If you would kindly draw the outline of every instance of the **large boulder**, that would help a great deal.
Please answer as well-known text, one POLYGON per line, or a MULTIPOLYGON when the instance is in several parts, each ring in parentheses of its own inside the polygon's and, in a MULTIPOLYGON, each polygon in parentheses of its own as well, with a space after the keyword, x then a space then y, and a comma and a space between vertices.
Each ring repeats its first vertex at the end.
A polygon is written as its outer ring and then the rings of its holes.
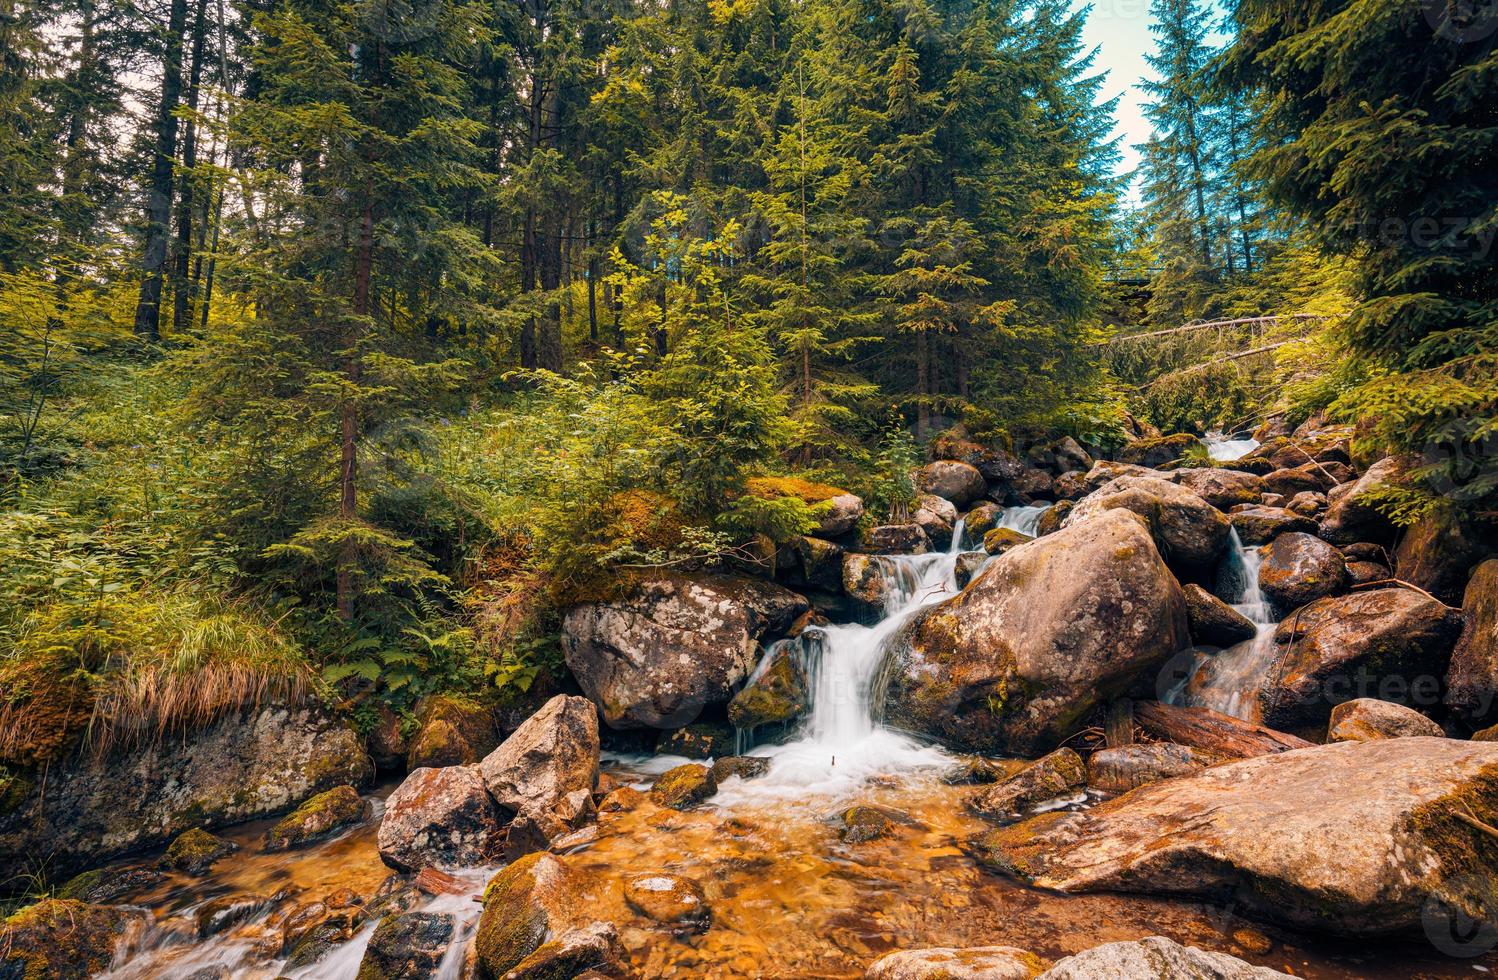
POLYGON ((1192 776, 1150 784, 1082 813, 1046 815, 988 833, 974 843, 983 862, 1037 886, 1067 892, 1133 892, 1194 897, 1211 902, 1233 902, 1246 912, 1297 927, 1354 935, 1404 934, 1420 927, 1422 911, 1443 905, 1477 923, 1498 915, 1498 896, 1491 884, 1498 872, 1498 850, 1459 819, 1464 814, 1488 823, 1498 820, 1498 745, 1435 737, 1330 744, 1218 766, 1192 776))
POLYGON ((387 800, 377 835, 377 845, 382 862, 398 871, 415 872, 427 867, 463 867, 483 864, 496 857, 504 816, 491 798, 476 767, 451 767, 442 769, 422 768, 411 773, 387 800))
POLYGON ((1423 518, 1403 534, 1393 555, 1395 575, 1402 580, 1422 588, 1448 604, 1460 603, 1471 572, 1484 559, 1498 552, 1498 536, 1458 514, 1438 511, 1423 518))
POLYGON ((490 708, 470 698, 444 694, 421 699, 415 712, 419 728, 408 746, 406 762, 408 770, 425 767, 437 768, 469 764, 479 761, 499 743, 501 737, 490 708))
POLYGON ((22 867, 38 854, 48 855, 50 872, 62 876, 119 855, 164 844, 181 832, 197 826, 218 827, 283 813, 315 794, 342 785, 362 786, 373 777, 373 765, 358 734, 344 724, 313 708, 270 706, 239 712, 193 732, 165 735, 101 758, 87 752, 51 764, 42 789, 34 788, 12 805, 0 806, 0 867, 22 867))
POLYGON ((888 954, 871 964, 864 973, 863 980, 1030 980, 1046 969, 1046 961, 1025 950, 1006 945, 968 948, 931 948, 901 951, 888 954))
POLYGON ((944 498, 931 494, 921 494, 917 501, 917 508, 912 517, 912 521, 922 527, 931 543, 936 549, 944 549, 951 543, 954 527, 958 518, 957 506, 944 498))
POLYGON ((1293 975, 1253 965, 1229 955, 1181 945, 1165 937, 1155 936, 1133 941, 1109 943, 1060 960, 1052 968, 1041 975, 1041 980, 1273 980, 1293 975))
POLYGON ((693 577, 667 574, 641 579, 620 599, 574 606, 563 618, 562 645, 567 665, 588 697, 598 706, 606 723, 617 729, 677 729, 695 720, 706 707, 727 704, 759 659, 762 643, 779 637, 809 606, 804 598, 777 585, 756 579, 725 576, 693 577))
POLYGON ((1284 508, 1271 506, 1249 506, 1236 509, 1230 515, 1231 524, 1245 545, 1258 545, 1268 543, 1280 534, 1297 532, 1314 534, 1318 526, 1315 520, 1284 508))
POLYGON ((1035 755, 1071 734, 1082 715, 1097 704, 1119 694, 1189 643, 1184 595, 1160 557, 1143 521, 1127 511, 1114 510, 999 555, 962 593, 915 615, 890 644, 882 702, 888 722, 974 751, 1035 755))
POLYGON ((1195 493, 1217 508, 1225 511, 1237 504, 1257 504, 1265 490, 1264 479, 1249 473, 1219 468, 1185 468, 1175 471, 1176 483, 1195 493))
POLYGON ((987 489, 986 481, 976 466, 953 460, 937 460, 921 468, 917 475, 916 483, 921 492, 941 497, 960 507, 983 497, 987 489))
POLYGON ((1268 679, 1258 694, 1264 724, 1280 729, 1323 728, 1336 704, 1364 696, 1415 706, 1437 704, 1453 647, 1460 630, 1460 618, 1455 611, 1420 593, 1400 588, 1389 588, 1317 600, 1280 624, 1273 639, 1282 647, 1266 673, 1268 679))
POLYGON ((1312 462, 1299 466, 1274 470, 1264 475, 1262 479, 1265 492, 1279 495, 1289 500, 1304 492, 1316 492, 1328 490, 1336 482, 1327 475, 1323 468, 1312 462))
POLYGON ((1123 509, 1133 512, 1147 521, 1163 555, 1172 567, 1203 568, 1212 566, 1227 548, 1231 531, 1230 522, 1225 515, 1193 492, 1166 480, 1147 477, 1118 477, 1078 502, 1068 515, 1063 526, 1079 525, 1108 510, 1123 509))
POLYGON ((1187 604, 1188 621, 1192 637, 1198 645, 1208 645, 1226 648, 1253 638, 1258 634, 1256 625, 1233 607, 1198 585, 1186 584, 1183 589, 1187 604))
POLYGON ((481 977, 492 980, 505 977, 554 938, 591 924, 586 912, 601 905, 600 884, 588 874, 567 864, 564 858, 542 852, 523 856, 491 878, 483 894, 483 907, 473 945, 481 977))
POLYGON ((1332 711, 1327 737, 1327 742, 1358 741, 1421 736, 1444 737, 1444 732, 1434 721, 1406 706, 1369 698, 1360 698, 1338 704, 1332 711))
POLYGON ((1173 705, 1152 701, 1134 703, 1133 720, 1140 730, 1153 739, 1190 748, 1200 757, 1220 761, 1234 760, 1284 752, 1309 747, 1312 742, 1203 707, 1173 705))
POLYGON ((1393 539, 1394 528, 1388 517, 1375 507, 1377 493, 1390 485, 1400 483, 1409 467, 1408 461, 1400 457, 1387 457, 1371 465, 1351 488, 1334 499, 1321 523, 1321 534, 1329 541, 1340 544, 1368 541, 1384 542, 1393 539))
POLYGON ((1292 532, 1280 535, 1263 548, 1259 577, 1260 587, 1264 594, 1282 610, 1291 611, 1323 597, 1336 594, 1345 588, 1347 575, 1345 558, 1339 549, 1319 538, 1308 534, 1292 532))
POLYGON ((1116 479, 1123 476, 1148 476, 1169 481, 1175 479, 1175 474, 1161 471, 1148 467, 1104 460, 1096 463, 1081 479, 1082 496, 1089 494, 1116 479))
POLYGON ((1495 716, 1495 701, 1498 697, 1498 558, 1479 565, 1466 588, 1462 611, 1464 626, 1450 663, 1446 704, 1472 722, 1484 722, 1495 716))
POLYGON ((439 974, 439 968, 455 933, 455 924, 452 915, 427 912, 411 912, 385 918, 374 931, 360 964, 359 977, 383 980, 434 980, 439 974))
POLYGON ((515 818, 533 827, 548 841, 577 828, 593 814, 591 795, 598 781, 600 744, 596 710, 586 698, 557 694, 477 766, 490 796, 515 818))
POLYGON ((888 591, 888 582, 883 561, 880 556, 857 553, 848 553, 843 557, 841 574, 843 589, 851 597, 871 611, 884 609, 888 591))
POLYGON ((108 971, 135 915, 124 908, 89 904, 74 900, 48 899, 21 909, 0 921, 0 976, 9 980, 84 980, 108 971))
POLYGON ((1116 455, 1118 462, 1149 467, 1159 467, 1178 460, 1189 451, 1202 445, 1197 437, 1183 432, 1173 435, 1151 438, 1138 439, 1125 445, 1116 455))

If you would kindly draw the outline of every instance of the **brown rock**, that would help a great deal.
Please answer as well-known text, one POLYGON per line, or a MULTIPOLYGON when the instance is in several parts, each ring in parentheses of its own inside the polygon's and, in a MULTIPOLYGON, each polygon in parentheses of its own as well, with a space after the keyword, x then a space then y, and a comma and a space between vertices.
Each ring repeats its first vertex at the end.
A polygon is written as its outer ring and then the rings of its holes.
POLYGON ((1069 794, 1086 785, 1088 768, 1078 754, 1069 748, 1063 748, 1050 753, 1016 774, 982 790, 970 801, 969 807, 974 813, 987 819, 998 821, 1013 820, 1035 805, 1069 794))
POLYGON ((1195 493, 1217 508, 1225 511, 1235 504, 1256 504, 1264 492, 1264 479, 1249 473, 1219 468, 1184 468, 1176 471, 1176 483, 1195 493))
POLYGON ((1154 936, 1139 940, 1106 944, 1063 959, 1041 976, 1041 980, 1179 980, 1279 980, 1292 975, 1252 965, 1229 955, 1181 945, 1164 937, 1154 936))
POLYGON ((1231 526, 1226 516, 1193 492, 1170 482, 1152 477, 1121 477, 1107 484, 1077 503, 1065 519, 1064 527, 1077 526, 1108 510, 1122 509, 1135 513, 1147 522, 1163 556, 1172 567, 1198 568, 1212 566, 1227 548, 1231 526))
POLYGON ((870 965, 864 974, 864 980, 1031 980, 1047 968, 1049 963, 1029 952, 1009 945, 967 948, 934 948, 900 951, 886 955, 870 965))
POLYGON ((1345 559, 1339 550, 1321 539, 1308 534, 1292 532, 1279 535, 1263 548, 1260 572, 1260 586, 1265 595, 1283 610, 1294 610, 1318 599, 1338 593, 1345 588, 1347 577, 1345 559))
POLYGON ((1215 759, 1240 759, 1284 752, 1309 747, 1312 743, 1300 738, 1216 712, 1206 708, 1173 706, 1157 702, 1136 702, 1134 706, 1134 722, 1140 729, 1153 738, 1194 748, 1207 757, 1215 759))
POLYGON ((1359 698, 1339 704, 1332 710, 1327 742, 1359 741, 1420 736, 1444 737, 1444 732, 1434 721, 1406 706, 1368 698, 1359 698))
POLYGON ((1188 620, 1192 637, 1197 644, 1213 645, 1226 648, 1253 638, 1257 635, 1257 628, 1253 622, 1223 601, 1196 584, 1188 584, 1182 587, 1187 605, 1188 620))
POLYGON ((1189 747, 1168 743, 1151 743, 1105 748, 1092 753, 1087 762, 1087 783, 1091 788, 1116 793, 1126 792, 1145 784, 1192 774, 1204 768, 1215 759, 1200 754, 1189 747))
POLYGON ((916 479, 917 487, 921 492, 941 497, 960 507, 983 497, 987 489, 984 477, 975 466, 953 460, 937 460, 921 468, 916 479))
POLYGON ((593 814, 591 795, 597 780, 600 749, 597 714, 592 703, 581 697, 556 695, 477 766, 487 790, 500 807, 534 824, 547 840, 581 827, 593 814))
POLYGON ((1387 457, 1372 465, 1352 487, 1333 500, 1322 522, 1321 533, 1326 540, 1339 544, 1367 541, 1383 542, 1392 539, 1394 528, 1388 518, 1374 506, 1374 493, 1389 484, 1402 482, 1409 463, 1399 457, 1387 457))
POLYGON ((660 776, 650 791, 650 799, 657 804, 675 809, 687 809, 715 794, 718 788, 710 770, 705 766, 698 764, 688 764, 673 768, 660 776))
POLYGON ((1498 698, 1498 558, 1479 565, 1466 588, 1462 611, 1464 627, 1451 659, 1445 703, 1469 721, 1483 722, 1495 716, 1495 702, 1498 698))
POLYGON ((924 528, 918 522, 895 525, 882 525, 867 529, 861 537, 860 546, 865 551, 880 554, 923 554, 930 551, 930 542, 924 528))
POLYGON ((502 816, 486 789, 481 775, 473 767, 452 767, 441 769, 422 768, 412 772, 388 799, 376 839, 382 862, 400 871, 417 871, 428 866, 463 867, 483 864, 495 857, 502 816))
POLYGON ((1156 438, 1147 438, 1136 440, 1124 446, 1117 454, 1117 461, 1121 463, 1152 467, 1158 467, 1178 460, 1189 451, 1201 445, 1200 440, 1189 434, 1182 433, 1156 438))
POLYGON ((1267 543, 1282 533, 1315 533, 1317 526, 1314 520, 1282 508, 1265 506, 1236 509, 1230 516, 1231 523, 1245 545, 1258 545, 1267 543))

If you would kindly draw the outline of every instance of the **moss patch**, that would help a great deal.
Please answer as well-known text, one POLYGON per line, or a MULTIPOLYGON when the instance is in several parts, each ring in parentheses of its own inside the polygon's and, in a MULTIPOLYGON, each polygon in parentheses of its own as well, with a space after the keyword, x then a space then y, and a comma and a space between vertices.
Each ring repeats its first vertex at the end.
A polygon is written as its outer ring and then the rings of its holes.
POLYGON ((161 868, 197 875, 205 874, 217 860, 237 850, 237 845, 217 837, 200 828, 194 828, 179 835, 170 845, 160 861, 161 868))
POLYGON ((325 836, 361 820, 366 815, 367 805, 354 787, 345 785, 313 796, 275 825, 267 835, 267 850, 285 850, 325 836))
POLYGON ((24 908, 0 923, 0 976, 18 980, 79 980, 101 973, 110 966, 117 943, 127 921, 122 910, 72 900, 52 899, 24 908))
POLYGON ((794 477, 757 477, 747 480, 747 489, 751 495, 767 500, 785 497, 796 497, 810 504, 820 503, 849 493, 845 490, 831 485, 817 483, 794 477))

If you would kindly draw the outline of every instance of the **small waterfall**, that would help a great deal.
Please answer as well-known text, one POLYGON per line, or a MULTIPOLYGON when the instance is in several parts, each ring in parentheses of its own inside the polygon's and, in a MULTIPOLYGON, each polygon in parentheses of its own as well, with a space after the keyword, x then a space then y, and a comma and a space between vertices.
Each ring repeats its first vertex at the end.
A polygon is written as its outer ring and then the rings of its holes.
POLYGON ((1233 461, 1241 458, 1258 447, 1260 443, 1251 437, 1243 438, 1234 438, 1217 431, 1209 434, 1202 440, 1207 447, 1210 458, 1216 461, 1233 461))
POLYGON ((812 705, 794 740, 782 745, 762 745, 750 751, 772 760, 769 776, 726 788, 718 797, 720 805, 730 805, 738 798, 802 797, 808 794, 837 795, 853 789, 871 775, 946 764, 950 760, 941 751, 879 726, 874 719, 873 690, 888 641, 916 611, 956 594, 955 563, 962 550, 963 520, 956 522, 951 546, 946 552, 906 556, 880 556, 875 560, 884 584, 885 616, 871 626, 851 623, 809 628, 798 638, 777 644, 767 651, 751 677, 761 674, 775 655, 790 648, 807 674, 812 705))
POLYGON ((1230 551, 1222 570, 1225 590, 1236 597, 1233 607, 1256 625, 1256 637, 1219 652, 1200 654, 1191 675, 1165 700, 1174 703, 1204 707, 1245 720, 1256 721, 1259 716, 1258 693, 1278 651, 1273 639, 1276 625, 1272 606, 1264 596, 1259 586, 1260 548, 1246 549, 1235 529, 1230 536, 1230 551))
POLYGON ((1012 529, 1032 537, 1037 536, 1039 520, 1044 513, 1051 509, 1051 504, 1005 507, 995 527, 1012 529))

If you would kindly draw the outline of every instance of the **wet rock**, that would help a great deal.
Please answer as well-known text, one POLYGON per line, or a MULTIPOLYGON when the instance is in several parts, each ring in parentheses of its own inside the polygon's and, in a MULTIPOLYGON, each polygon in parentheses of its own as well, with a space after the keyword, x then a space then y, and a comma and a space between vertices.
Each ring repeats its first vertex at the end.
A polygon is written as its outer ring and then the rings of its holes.
POLYGON ((1194 897, 1216 902, 1231 894, 1244 912, 1300 928, 1354 935, 1384 935, 1419 929, 1423 910, 1436 901, 1475 922, 1498 914, 1491 882, 1498 869, 1498 851, 1456 818, 1461 807, 1490 822, 1498 811, 1498 745, 1439 738, 1407 738, 1325 745, 1223 765, 1191 776, 1150 784, 1080 814, 1049 814, 988 833, 973 844, 984 863, 1042 888, 1071 892, 1127 892, 1194 897))
POLYGON ((1271 541, 1280 534, 1296 532, 1303 533, 1314 533, 1317 529, 1317 523, 1312 519, 1282 508, 1266 506, 1252 506, 1235 510, 1230 516, 1231 524, 1245 545, 1261 545, 1271 541))
POLYGON ((610 792, 599 804, 598 808, 601 813, 626 812, 636 808, 648 798, 644 793, 630 786, 624 786, 610 792))
POLYGON ((969 808, 976 814, 989 820, 1002 821, 1015 819, 1025 811, 1041 803, 1070 794, 1086 785, 1087 767, 1079 755, 1068 747, 1050 753, 1019 772, 979 792, 969 803, 969 808))
POLYGON ((1289 502, 1283 495, 1275 493, 1266 493, 1260 499, 1259 503, 1267 507, 1281 508, 1285 508, 1289 502))
POLYGON ((543 852, 525 855, 495 875, 484 891, 482 912, 474 942, 474 953, 483 977, 502 978, 537 951, 551 937, 559 936, 586 924, 585 911, 597 905, 596 885, 591 877, 568 864, 564 858, 543 852))
POLYGON ((966 433, 955 432, 943 434, 933 438, 929 446, 928 460, 952 460, 968 464, 978 469, 986 480, 1000 481, 1009 479, 1020 471, 1024 464, 1013 453, 981 444, 967 438, 966 433))
POLYGON ((112 904, 150 889, 167 879, 163 872, 141 867, 95 869, 76 876, 64 884, 57 892, 56 898, 80 901, 91 904, 112 904))
POLYGON ((1053 467, 1057 472, 1088 471, 1094 464, 1093 458, 1076 440, 1069 436, 1064 436, 1049 447, 1053 457, 1053 467))
POLYGON ((330 896, 323 901, 301 903, 289 910, 280 921, 280 948, 295 954, 298 950, 303 959, 319 960, 335 945, 351 938, 355 928, 365 920, 364 909, 356 894, 350 902, 335 906, 336 897, 330 896))
POLYGON ((261 895, 228 895, 213 899, 203 904, 194 914, 198 938, 202 939, 215 935, 252 918, 269 908, 271 903, 270 899, 261 895))
POLYGON ((438 970, 455 933, 455 926, 452 916, 438 913, 412 912, 384 919, 375 930, 360 964, 359 980, 430 980, 438 975, 438 970))
POLYGON ((1074 506, 1072 501, 1063 500, 1058 502, 1039 515, 1036 527, 1037 537, 1047 536, 1060 530, 1074 506))
POLYGON ((624 897, 629 906, 638 913, 654 921, 689 932, 702 932, 711 926, 712 912, 700 886, 694 880, 679 875, 658 872, 631 876, 624 882, 624 897))
POLYGON ((990 556, 985 552, 966 552, 957 556, 954 566, 954 578, 959 589, 964 588, 979 572, 990 556))
POLYGON ((0 808, 0 867, 24 865, 33 854, 48 854, 50 872, 61 877, 120 855, 163 845, 190 827, 229 825, 285 812, 316 793, 343 784, 362 786, 374 775, 361 737, 347 726, 313 709, 268 706, 236 713, 188 734, 163 736, 101 759, 89 753, 50 764, 44 793, 34 793, 9 813, 0 808))
POLYGON ((1269 980, 1291 976, 1268 968, 1255 966, 1229 955, 1181 945, 1163 937, 1155 936, 1135 941, 1106 944, 1058 961, 1055 966, 1040 975, 1043 980, 1171 980, 1269 980))
POLYGON ((918 498, 917 507, 911 518, 913 522, 921 526, 933 548, 937 550, 944 550, 950 545, 957 516, 957 508, 945 499, 929 494, 923 494, 918 498))
POLYGON ((1050 748, 1072 733, 1078 719, 1093 706, 1120 694, 1142 675, 1152 674, 1176 651, 1189 644, 1184 595, 1157 552, 1143 521, 1127 511, 1112 510, 994 559, 981 576, 959 595, 916 613, 890 645, 884 708, 890 724, 970 750, 1001 755, 1032 755, 1050 748))
POLYGON ((1229 605, 1196 584, 1188 584, 1183 587, 1191 635, 1196 643, 1218 646, 1225 648, 1254 638, 1257 634, 1257 627, 1247 618, 1229 605))
POLYGON ((1185 707, 1147 701, 1134 704, 1134 723, 1146 734, 1153 738, 1195 749, 1203 757, 1214 761, 1243 759, 1309 747, 1312 743, 1298 737, 1200 707, 1185 707))
POLYGON ((1087 484, 1087 473, 1083 471, 1071 471, 1060 475, 1053 481, 1053 491, 1058 501, 1075 501, 1085 496, 1090 490, 1087 484))
POLYGON ((979 502, 964 517, 964 547, 974 543, 982 542, 986 533, 994 528, 1002 518, 1003 508, 997 504, 990 502, 979 502))
POLYGON ((62 899, 48 899, 23 908, 0 921, 0 977, 12 980, 81 980, 104 973, 111 965, 116 949, 134 917, 127 910, 62 899))
POLYGON ((1079 525, 1108 510, 1122 509, 1135 513, 1148 523, 1162 554, 1172 567, 1203 568, 1214 564, 1227 547, 1232 526, 1226 516, 1193 492, 1170 482, 1152 477, 1121 477, 1107 484, 1077 503, 1065 520, 1066 528, 1079 525))
POLYGON ((1334 705, 1363 696, 1409 704, 1436 703, 1460 627, 1460 617, 1442 604, 1411 590, 1394 587, 1323 599, 1304 607, 1278 627, 1274 639, 1283 648, 1266 673, 1268 679, 1259 694, 1264 724, 1283 729, 1326 726, 1334 705))
POLYGON ((1425 517, 1404 532, 1394 553, 1393 560, 1399 578, 1425 590, 1447 604, 1460 603, 1471 572, 1483 559, 1498 553, 1498 541, 1491 530, 1484 529, 1455 513, 1438 511, 1425 517))
POLYGON ((1349 587, 1355 587, 1388 580, 1391 576, 1390 568, 1377 562, 1359 561, 1351 561, 1346 564, 1347 579, 1349 587))
POLYGON ((835 591, 840 587, 843 558, 847 551, 839 545, 816 537, 800 536, 793 541, 793 548, 800 571, 801 580, 807 584, 829 591, 835 591))
POLYGON ((1211 760, 1188 747, 1169 743, 1156 743, 1123 746, 1102 749, 1091 754, 1087 763, 1087 782, 1090 787, 1114 793, 1122 793, 1146 784, 1192 774, 1205 768, 1211 760))
POLYGON ((1116 455, 1118 462, 1154 468, 1176 461, 1190 451, 1201 445, 1200 440, 1190 434, 1180 433, 1167 436, 1139 439, 1125 445, 1116 455))
POLYGON ((1195 493, 1213 506, 1224 511, 1237 504, 1254 504, 1258 502, 1265 490, 1263 479, 1250 473, 1218 468, 1184 468, 1174 472, 1179 485, 1195 493))
POLYGON ((306 801, 276 824, 267 835, 266 851, 286 850, 321 838, 363 820, 369 812, 369 805, 353 786, 342 786, 321 793, 306 801))
POLYGON ((1400 482, 1408 468, 1408 463, 1397 457, 1387 457, 1373 464, 1352 487, 1331 503, 1322 521, 1320 534, 1327 540, 1337 544, 1347 544, 1363 541, 1385 542, 1392 539, 1394 531, 1393 525, 1385 515, 1374 507, 1375 494, 1387 485, 1400 482))
POLYGON ((879 557, 870 555, 849 553, 843 559, 842 578, 844 592, 872 610, 883 610, 886 598, 886 584, 879 557))
POLYGON ((984 537, 984 551, 990 555, 1001 554, 1030 541, 1032 537, 1012 528, 999 527, 989 531, 984 537))
POLYGON ((1484 722, 1498 713, 1498 691, 1498 560, 1489 560, 1478 566, 1466 588, 1462 607, 1463 629, 1451 659, 1447 682, 1446 704, 1469 721, 1484 722))
POLYGON ((1006 946, 963 948, 936 948, 902 951, 889 954, 871 964, 864 974, 864 980, 1030 980, 1045 970, 1048 965, 1046 961, 1022 949, 1006 946))
POLYGON ((1359 698, 1339 704, 1332 710, 1327 738, 1328 742, 1358 741, 1419 736, 1444 737, 1444 732, 1435 722, 1409 707, 1369 698, 1359 698))
POLYGON ((1478 742, 1498 742, 1498 724, 1475 732, 1470 740, 1478 742))
POLYGON ((844 810, 839 816, 840 829, 839 838, 846 843, 862 843, 886 837, 893 831, 894 824, 889 815, 879 808, 862 805, 857 805, 844 810))
POLYGON ((727 704, 759 658, 760 644, 779 637, 809 606, 804 598, 771 582, 726 576, 659 575, 641 580, 620 600, 574 606, 564 616, 562 642, 567 663, 585 693, 598 705, 607 724, 618 729, 655 728, 672 730, 693 722, 709 706, 727 704))
POLYGON ((593 814, 591 794, 597 781, 600 749, 597 714, 592 704, 585 698, 557 694, 477 766, 487 790, 499 806, 534 825, 547 840, 582 826, 593 814))
POLYGON ((880 554, 924 554, 930 551, 930 543, 924 527, 917 523, 882 525, 869 528, 861 534, 860 545, 864 551, 880 554))
POLYGON ((1028 767, 1031 763, 1025 760, 1003 759, 992 759, 977 755, 965 757, 942 778, 947 785, 990 785, 1007 779, 1028 767))
POLYGON ((408 749, 407 768, 411 770, 424 767, 437 768, 471 764, 479 761, 499 743, 499 733, 490 708, 472 699, 453 695, 436 695, 421 699, 416 712, 419 728, 408 749))
POLYGON ((657 750, 664 754, 680 755, 688 758, 709 759, 731 752, 735 742, 735 736, 731 727, 722 724, 699 722, 677 730, 658 743, 657 750))
POLYGON ((1267 597, 1283 610, 1294 610, 1318 599, 1341 592, 1346 586, 1346 559, 1337 548, 1310 534, 1292 532, 1280 535, 1263 548, 1260 572, 1260 587, 1267 597))
POLYGON ((1286 505, 1286 509, 1303 516, 1314 518, 1327 506, 1327 500, 1325 495, 1319 492, 1303 491, 1290 499, 1286 505))
POLYGON ((505 975, 503 980, 558 980, 563 977, 579 980, 597 980, 633 976, 622 965, 628 954, 618 939, 617 927, 611 923, 595 922, 588 925, 570 929, 559 937, 543 944, 505 975))
POLYGON ((1335 483, 1316 464, 1308 463, 1300 466, 1273 470, 1262 477, 1266 492, 1278 494, 1291 501, 1301 493, 1325 491, 1335 483))
POLYGON ((982 498, 987 488, 985 478, 975 466, 953 460, 939 460, 927 464, 918 472, 916 481, 918 489, 923 493, 935 495, 962 506, 982 498))
POLYGON ((767 758, 742 756, 730 756, 716 760, 710 772, 713 783, 720 784, 734 776, 747 780, 757 779, 767 775, 770 769, 770 762, 767 758))
POLYGON ((1389 561, 1387 549, 1380 545, 1369 542, 1358 542, 1351 544, 1343 545, 1341 549, 1349 562, 1357 561, 1374 562, 1385 564, 1389 561))
POLYGON ((238 850, 237 844, 217 837, 200 828, 195 828, 179 835, 166 850, 159 862, 160 868, 195 875, 205 875, 215 862, 238 850))
POLYGON ((650 791, 650 799, 658 805, 679 809, 687 809, 714 795, 717 790, 717 785, 708 767, 698 764, 689 764, 673 768, 660 776, 650 791))
POLYGON ((409 745, 402 718, 387 705, 381 704, 375 708, 375 719, 365 736, 366 750, 378 770, 392 770, 405 766, 409 745))
POLYGON ((478 865, 492 859, 496 851, 496 835, 503 823, 501 813, 487 791, 481 774, 473 767, 453 767, 442 769, 423 768, 412 772, 388 799, 377 835, 377 844, 383 863, 400 871, 416 871, 428 866, 459 867, 478 865))
POLYGON ((1010 497, 1022 504, 1028 505, 1050 500, 1054 498, 1054 480, 1047 471, 1037 468, 1026 468, 1019 475, 1009 482, 1008 489, 1010 497))
POLYGON ((781 649, 760 675, 751 681, 729 704, 728 717, 733 726, 741 730, 751 731, 763 725, 791 723, 809 711, 811 703, 806 677, 791 649, 781 649))

